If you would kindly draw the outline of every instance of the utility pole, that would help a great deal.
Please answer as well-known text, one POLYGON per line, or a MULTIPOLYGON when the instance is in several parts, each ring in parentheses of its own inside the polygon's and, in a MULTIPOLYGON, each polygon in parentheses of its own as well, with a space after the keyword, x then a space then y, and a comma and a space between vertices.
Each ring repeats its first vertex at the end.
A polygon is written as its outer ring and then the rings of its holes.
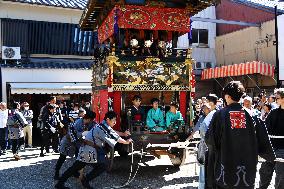
POLYGON ((276 75, 277 88, 280 88, 281 87, 281 83, 279 79, 279 58, 278 54, 279 56, 278 41, 278 25, 277 21, 278 23, 277 17, 278 15, 277 6, 275 6, 275 30, 276 46, 276 67, 275 71, 277 72, 276 75))

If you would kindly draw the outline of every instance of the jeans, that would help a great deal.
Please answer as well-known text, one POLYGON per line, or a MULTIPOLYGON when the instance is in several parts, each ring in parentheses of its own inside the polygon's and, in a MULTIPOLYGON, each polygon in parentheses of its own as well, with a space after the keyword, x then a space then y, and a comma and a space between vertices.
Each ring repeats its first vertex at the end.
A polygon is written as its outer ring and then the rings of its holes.
POLYGON ((8 136, 9 134, 9 132, 8 127, 7 127, 5 135, 6 141, 5 140, 6 149, 10 149, 11 147, 11 142, 8 136))
POLYGON ((7 150, 6 149, 6 143, 7 138, 6 134, 7 136, 7 131, 8 131, 7 127, 3 128, 0 128, 0 149, 3 151, 7 150))
POLYGON ((199 184, 198 189, 205 189, 205 166, 204 165, 200 165, 199 181, 199 184))

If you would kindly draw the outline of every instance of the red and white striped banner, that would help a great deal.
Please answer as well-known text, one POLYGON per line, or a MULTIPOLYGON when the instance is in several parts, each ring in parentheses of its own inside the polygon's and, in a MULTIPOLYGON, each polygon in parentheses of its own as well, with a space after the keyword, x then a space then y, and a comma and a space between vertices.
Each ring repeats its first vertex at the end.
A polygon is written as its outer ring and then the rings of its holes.
POLYGON ((258 61, 251 61, 253 62, 242 63, 219 67, 206 69, 203 70, 201 76, 201 80, 205 80, 215 78, 219 78, 231 76, 251 75, 252 74, 259 74, 271 77, 274 77, 275 66, 273 65, 258 61))

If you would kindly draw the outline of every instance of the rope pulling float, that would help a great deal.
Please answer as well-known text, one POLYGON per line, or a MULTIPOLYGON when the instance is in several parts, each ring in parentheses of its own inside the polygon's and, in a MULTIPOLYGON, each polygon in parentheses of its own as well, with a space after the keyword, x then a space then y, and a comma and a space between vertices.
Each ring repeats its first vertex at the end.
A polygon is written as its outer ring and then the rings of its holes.
MULTIPOLYGON (((130 171, 128 179, 123 185, 117 186, 106 187, 103 189, 116 189, 123 188, 129 185, 135 178, 137 174, 140 167, 141 161, 142 163, 143 153, 144 153, 143 148, 141 148, 140 159, 136 171, 135 169, 135 173, 133 174, 134 156, 134 152, 133 141, 131 144, 131 162, 130 171)), ((153 144, 149 143, 146 147, 146 148, 150 148, 159 147, 171 149, 172 148, 193 149, 187 146, 192 143, 194 143, 187 140, 184 142, 180 142, 168 144, 153 144)), ((284 139, 284 136, 279 136, 269 135, 270 138, 279 139, 284 139)), ((277 158, 273 161, 279 162, 283 162, 284 164, 284 159, 282 158, 277 158)))
MULTIPOLYGON (((284 136, 283 136, 269 135, 269 138, 276 139, 284 139, 284 136)), ((278 162, 284 163, 284 158, 277 158, 273 161, 278 162)))
MULTIPOLYGON (((128 179, 123 185, 117 186, 106 187, 103 189, 116 189, 123 188, 129 185, 135 178, 137 174, 140 167, 141 161, 142 163, 143 154, 144 152, 142 147, 141 149, 141 153, 139 162, 134 174, 133 174, 134 156, 134 152, 133 141, 131 144, 131 160, 130 173, 128 179)), ((187 147, 191 142, 188 140, 184 141, 186 142, 180 142, 168 144, 151 144, 149 143, 146 147, 146 148, 157 147, 169 147, 169 149, 173 147, 176 148, 187 148, 187 147)))
POLYGON ((137 168, 134 174, 135 175, 132 175, 133 171, 134 157, 134 152, 133 141, 131 144, 131 160, 130 173, 128 179, 123 185, 119 186, 104 187, 106 188, 104 189, 116 189, 123 188, 129 185, 134 179, 135 178, 140 167, 140 163, 142 162, 143 155, 144 151, 143 153, 143 148, 141 148, 141 151, 140 160, 138 164, 137 168))
POLYGON ((281 136, 269 135, 270 138, 277 139, 284 139, 284 136, 281 136))

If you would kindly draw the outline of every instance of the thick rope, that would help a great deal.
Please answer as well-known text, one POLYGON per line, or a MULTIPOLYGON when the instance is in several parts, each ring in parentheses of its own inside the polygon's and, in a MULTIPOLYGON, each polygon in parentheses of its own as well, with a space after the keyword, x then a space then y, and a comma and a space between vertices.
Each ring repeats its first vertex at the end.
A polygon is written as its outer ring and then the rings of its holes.
POLYGON ((284 139, 284 136, 281 136, 269 135, 270 138, 277 139, 284 139))
POLYGON ((133 171, 134 157, 134 150, 133 143, 131 143, 131 160, 130 173, 128 179, 123 185, 119 186, 104 187, 106 188, 104 189, 117 189, 122 188, 129 185, 134 179, 135 178, 140 166, 140 163, 142 162, 143 152, 144 154, 143 149, 142 147, 141 152, 140 160, 138 164, 138 166, 133 176, 132 175, 133 171))
MULTIPOLYGON (((281 136, 269 135, 270 138, 275 139, 284 139, 284 136, 281 136)), ((273 161, 278 162, 284 163, 284 158, 277 158, 273 161)))

